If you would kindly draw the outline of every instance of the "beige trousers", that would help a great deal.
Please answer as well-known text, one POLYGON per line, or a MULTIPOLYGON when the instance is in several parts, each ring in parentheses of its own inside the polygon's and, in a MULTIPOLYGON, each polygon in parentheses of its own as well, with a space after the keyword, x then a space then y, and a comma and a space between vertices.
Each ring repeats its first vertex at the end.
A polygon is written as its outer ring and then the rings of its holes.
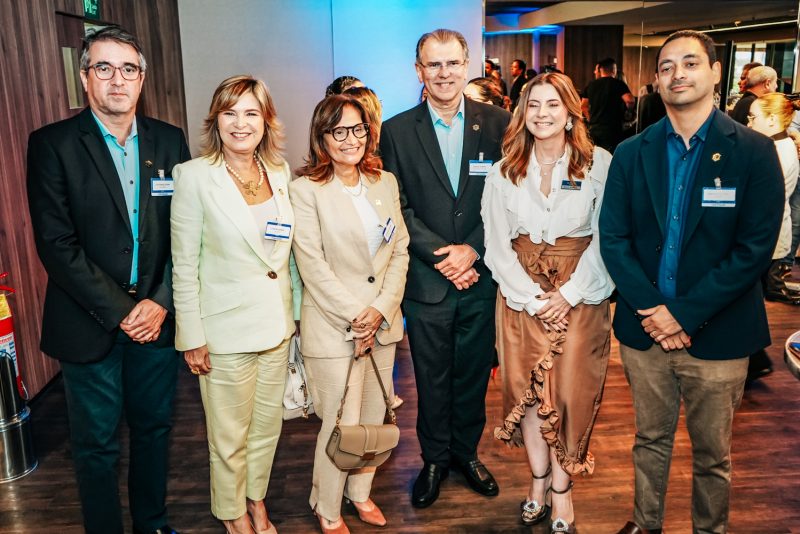
MULTIPOLYGON (((369 498, 375 468, 346 471, 339 470, 326 454, 326 446, 336 422, 336 416, 344 390, 350 358, 320 358, 304 357, 304 363, 316 413, 323 421, 317 440, 314 462, 311 493, 309 503, 316 513, 331 521, 335 521, 341 516, 341 503, 343 495, 352 501, 363 502, 369 498)), ((362 424, 383 424, 386 411, 385 403, 371 363, 365 358, 360 358, 354 363, 349 382, 349 388, 341 421, 343 425, 362 424)), ((396 344, 384 346, 376 344, 372 353, 387 391, 391 383, 396 344)))
POLYGON ((273 460, 282 426, 284 384, 287 372, 289 339, 276 347, 259 353, 225 354, 210 354, 212 372, 200 378, 201 394, 206 417, 210 461, 211 509, 214 516, 222 520, 236 519, 246 513, 246 498, 256 501, 263 500, 266 496, 273 460))

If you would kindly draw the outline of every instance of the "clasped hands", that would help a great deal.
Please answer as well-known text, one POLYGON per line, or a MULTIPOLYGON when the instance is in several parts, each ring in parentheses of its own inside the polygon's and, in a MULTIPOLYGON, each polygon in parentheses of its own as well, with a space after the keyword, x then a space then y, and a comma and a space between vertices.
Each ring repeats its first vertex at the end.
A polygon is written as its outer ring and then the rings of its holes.
POLYGON ((356 317, 351 321, 350 326, 355 344, 355 353, 356 357, 362 356, 371 352, 375 342, 375 336, 377 332, 384 320, 383 315, 376 309, 370 306, 365 309, 356 317))
POLYGON ((471 246, 464 244, 453 244, 439 248, 432 253, 437 256, 448 255, 444 260, 433 265, 439 272, 455 285, 458 290, 462 290, 468 288, 478 281, 480 275, 473 266, 478 257, 477 253, 471 246))
POLYGON ((137 303, 125 318, 121 321, 119 326, 126 335, 132 340, 141 344, 157 340, 160 334, 160 330, 167 313, 166 309, 152 300, 148 299, 143 299, 137 303))
POLYGON ((646 316, 641 322, 644 329, 656 343, 659 343, 665 352, 687 348, 691 346, 691 339, 681 326, 669 311, 665 305, 661 304, 654 307, 637 311, 638 315, 646 316))
POLYGON ((572 308, 571 304, 565 299, 558 289, 553 290, 536 296, 536 300, 548 300, 537 312, 536 316, 542 323, 546 331, 552 331, 559 332, 566 330, 569 321, 566 316, 572 308))

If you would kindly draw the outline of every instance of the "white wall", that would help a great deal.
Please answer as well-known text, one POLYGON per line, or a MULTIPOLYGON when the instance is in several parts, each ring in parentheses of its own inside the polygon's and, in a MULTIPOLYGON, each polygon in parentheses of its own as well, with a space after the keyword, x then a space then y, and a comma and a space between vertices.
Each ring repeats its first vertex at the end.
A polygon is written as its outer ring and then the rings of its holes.
POLYGON ((199 130, 206 115, 214 89, 227 76, 248 73, 264 80, 271 90, 279 116, 286 128, 287 158, 293 169, 300 165, 308 147, 308 129, 314 106, 324 95, 325 88, 335 77, 346 74, 355 75, 376 91, 383 102, 385 119, 417 103, 420 87, 413 65, 416 42, 421 34, 440 27, 456 29, 465 35, 471 51, 470 78, 480 76, 482 69, 482 0, 178 0, 187 113, 191 149, 194 155, 199 145, 199 130))

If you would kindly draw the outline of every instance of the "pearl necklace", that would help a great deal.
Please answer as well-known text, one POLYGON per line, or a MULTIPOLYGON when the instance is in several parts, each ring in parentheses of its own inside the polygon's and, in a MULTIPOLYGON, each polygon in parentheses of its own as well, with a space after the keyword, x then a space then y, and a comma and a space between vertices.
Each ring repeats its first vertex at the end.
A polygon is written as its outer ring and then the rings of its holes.
POLYGON ((225 166, 234 178, 241 184, 244 189, 246 194, 253 196, 257 196, 257 191, 261 188, 265 180, 266 172, 263 168, 257 156, 254 154, 254 159, 258 170, 259 180, 256 185, 252 180, 245 182, 237 172, 225 161, 225 166))

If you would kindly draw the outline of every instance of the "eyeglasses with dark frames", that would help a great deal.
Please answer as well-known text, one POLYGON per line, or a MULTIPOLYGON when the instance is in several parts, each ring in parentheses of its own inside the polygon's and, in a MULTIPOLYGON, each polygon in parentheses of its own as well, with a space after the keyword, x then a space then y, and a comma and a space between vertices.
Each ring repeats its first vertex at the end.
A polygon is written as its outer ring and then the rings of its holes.
POLYGON ((88 69, 94 69, 96 77, 101 80, 109 80, 113 78, 116 70, 119 70, 121 75, 125 80, 132 81, 139 79, 142 72, 141 68, 137 65, 127 63, 119 67, 114 66, 108 63, 103 62, 99 62, 86 68, 88 69))
POLYGON ((337 142, 341 142, 348 138, 349 132, 352 132, 353 136, 358 139, 362 139, 369 134, 369 123, 360 123, 355 125, 347 127, 342 126, 336 127, 327 131, 337 142))

